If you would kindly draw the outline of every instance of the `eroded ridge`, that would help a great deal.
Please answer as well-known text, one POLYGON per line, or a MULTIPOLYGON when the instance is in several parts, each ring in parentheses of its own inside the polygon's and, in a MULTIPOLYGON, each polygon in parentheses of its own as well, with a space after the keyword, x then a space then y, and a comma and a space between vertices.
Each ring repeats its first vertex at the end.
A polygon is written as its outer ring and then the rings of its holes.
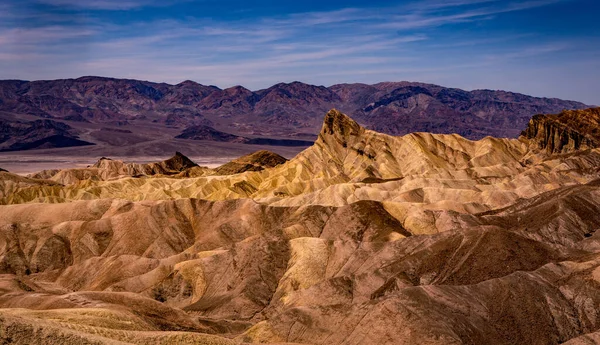
MULTIPOLYGON (((0 171, 0 338, 17 343, 131 343, 142 344, 167 343, 234 344, 247 342, 313 344, 524 344, 597 344, 600 325, 600 238, 596 231, 600 222, 600 156, 593 140, 579 146, 566 143, 560 150, 541 145, 537 119, 520 139, 485 138, 476 142, 454 135, 414 133, 397 138, 370 131, 337 110, 329 111, 315 144, 289 161, 267 152, 246 156, 215 169, 199 167, 181 154, 163 162, 139 165, 103 159, 89 168, 48 171, 27 177, 0 171)), ((567 138, 590 137, 592 120, 582 116, 583 126, 572 113, 562 124, 567 138)))

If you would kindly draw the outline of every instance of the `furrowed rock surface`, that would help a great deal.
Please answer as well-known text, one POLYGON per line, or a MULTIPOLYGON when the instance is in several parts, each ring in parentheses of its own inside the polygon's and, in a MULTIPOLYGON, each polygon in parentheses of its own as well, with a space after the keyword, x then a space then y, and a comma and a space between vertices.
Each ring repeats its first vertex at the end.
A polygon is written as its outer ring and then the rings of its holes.
POLYGON ((579 111, 564 111, 556 115, 536 115, 531 119, 527 128, 522 134, 522 137, 529 139, 537 143, 539 148, 545 150, 550 154, 571 152, 579 150, 597 148, 600 144, 600 108, 593 108, 579 111))
MULTIPOLYGON (((69 178, 57 178, 67 170, 26 177, 0 171, 0 339, 10 343, 87 344, 164 343, 238 344, 243 343, 304 344, 585 344, 597 342, 600 316, 600 150, 582 145, 558 150, 540 147, 537 135, 515 139, 485 138, 475 142, 456 135, 416 133, 395 137, 370 131, 335 109, 327 113, 315 144, 288 161, 266 151, 243 157, 216 169, 203 169, 179 154, 165 162, 137 165, 103 159, 85 171, 99 171, 93 176, 71 174, 69 178)), ((585 115, 568 117, 569 138, 591 136, 593 123, 585 115)))

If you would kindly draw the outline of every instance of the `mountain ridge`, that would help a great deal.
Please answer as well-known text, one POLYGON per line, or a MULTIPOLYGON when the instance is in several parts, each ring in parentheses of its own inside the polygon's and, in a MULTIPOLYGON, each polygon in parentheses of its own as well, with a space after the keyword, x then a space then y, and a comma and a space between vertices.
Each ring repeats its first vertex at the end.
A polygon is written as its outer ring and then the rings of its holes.
MULTIPOLYGON (((82 78, 41 81, 0 81, 0 120, 10 124, 23 119, 47 118, 59 122, 63 121, 89 135, 81 139, 106 147, 115 147, 115 141, 104 133, 98 133, 98 126, 118 128, 133 131, 129 134, 121 133, 118 141, 144 146, 144 138, 161 137, 165 142, 170 142, 185 129, 197 126, 206 126, 218 131, 242 137, 278 139, 312 139, 317 135, 321 125, 321 115, 332 108, 337 108, 350 115, 364 127, 388 134, 399 135, 413 132, 456 133, 471 139, 479 139, 488 135, 499 137, 517 137, 532 116, 538 114, 557 113, 565 109, 580 109, 588 107, 579 102, 529 96, 505 91, 475 90, 469 91, 416 82, 384 82, 371 85, 363 84, 336 84, 329 87, 312 85, 300 82, 280 83, 267 88, 254 91, 238 86, 222 89, 189 81, 174 85, 147 81, 87 76, 82 78)), ((278 142, 264 142, 263 145, 276 145, 278 142)), ((19 139, 16 132, 13 139, 19 139)))

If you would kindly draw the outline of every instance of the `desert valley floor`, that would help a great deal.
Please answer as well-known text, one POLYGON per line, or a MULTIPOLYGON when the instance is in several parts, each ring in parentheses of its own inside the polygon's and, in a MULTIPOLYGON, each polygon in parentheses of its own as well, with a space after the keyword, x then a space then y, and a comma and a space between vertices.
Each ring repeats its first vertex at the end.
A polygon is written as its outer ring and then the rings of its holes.
POLYGON ((456 135, 419 132, 396 137, 368 130, 337 110, 327 112, 315 143, 289 160, 265 150, 226 162, 221 160, 208 167, 178 152, 170 159, 154 163, 125 162, 107 157, 88 167, 57 169, 43 165, 28 176, 0 170, 0 342, 20 344, 248 344, 600 344, 600 199, 600 108, 534 116, 518 139, 486 137, 475 142, 456 135))

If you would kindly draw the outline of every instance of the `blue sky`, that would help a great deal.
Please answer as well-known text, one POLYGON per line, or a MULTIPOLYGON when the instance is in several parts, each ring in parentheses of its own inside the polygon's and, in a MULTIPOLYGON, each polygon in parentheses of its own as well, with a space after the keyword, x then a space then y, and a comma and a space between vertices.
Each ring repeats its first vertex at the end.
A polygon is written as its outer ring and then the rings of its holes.
POLYGON ((240 84, 252 89, 264 88, 279 82, 300 81, 327 86, 343 82, 419 81, 466 89, 502 89, 540 96, 565 98, 600 105, 600 26, 596 23, 600 10, 600 0, 517 0, 333 1, 300 1, 182 0, 166 1, 144 0, 4 0, 0 4, 0 79, 52 79, 96 75, 178 83, 187 79, 223 87, 240 84))

